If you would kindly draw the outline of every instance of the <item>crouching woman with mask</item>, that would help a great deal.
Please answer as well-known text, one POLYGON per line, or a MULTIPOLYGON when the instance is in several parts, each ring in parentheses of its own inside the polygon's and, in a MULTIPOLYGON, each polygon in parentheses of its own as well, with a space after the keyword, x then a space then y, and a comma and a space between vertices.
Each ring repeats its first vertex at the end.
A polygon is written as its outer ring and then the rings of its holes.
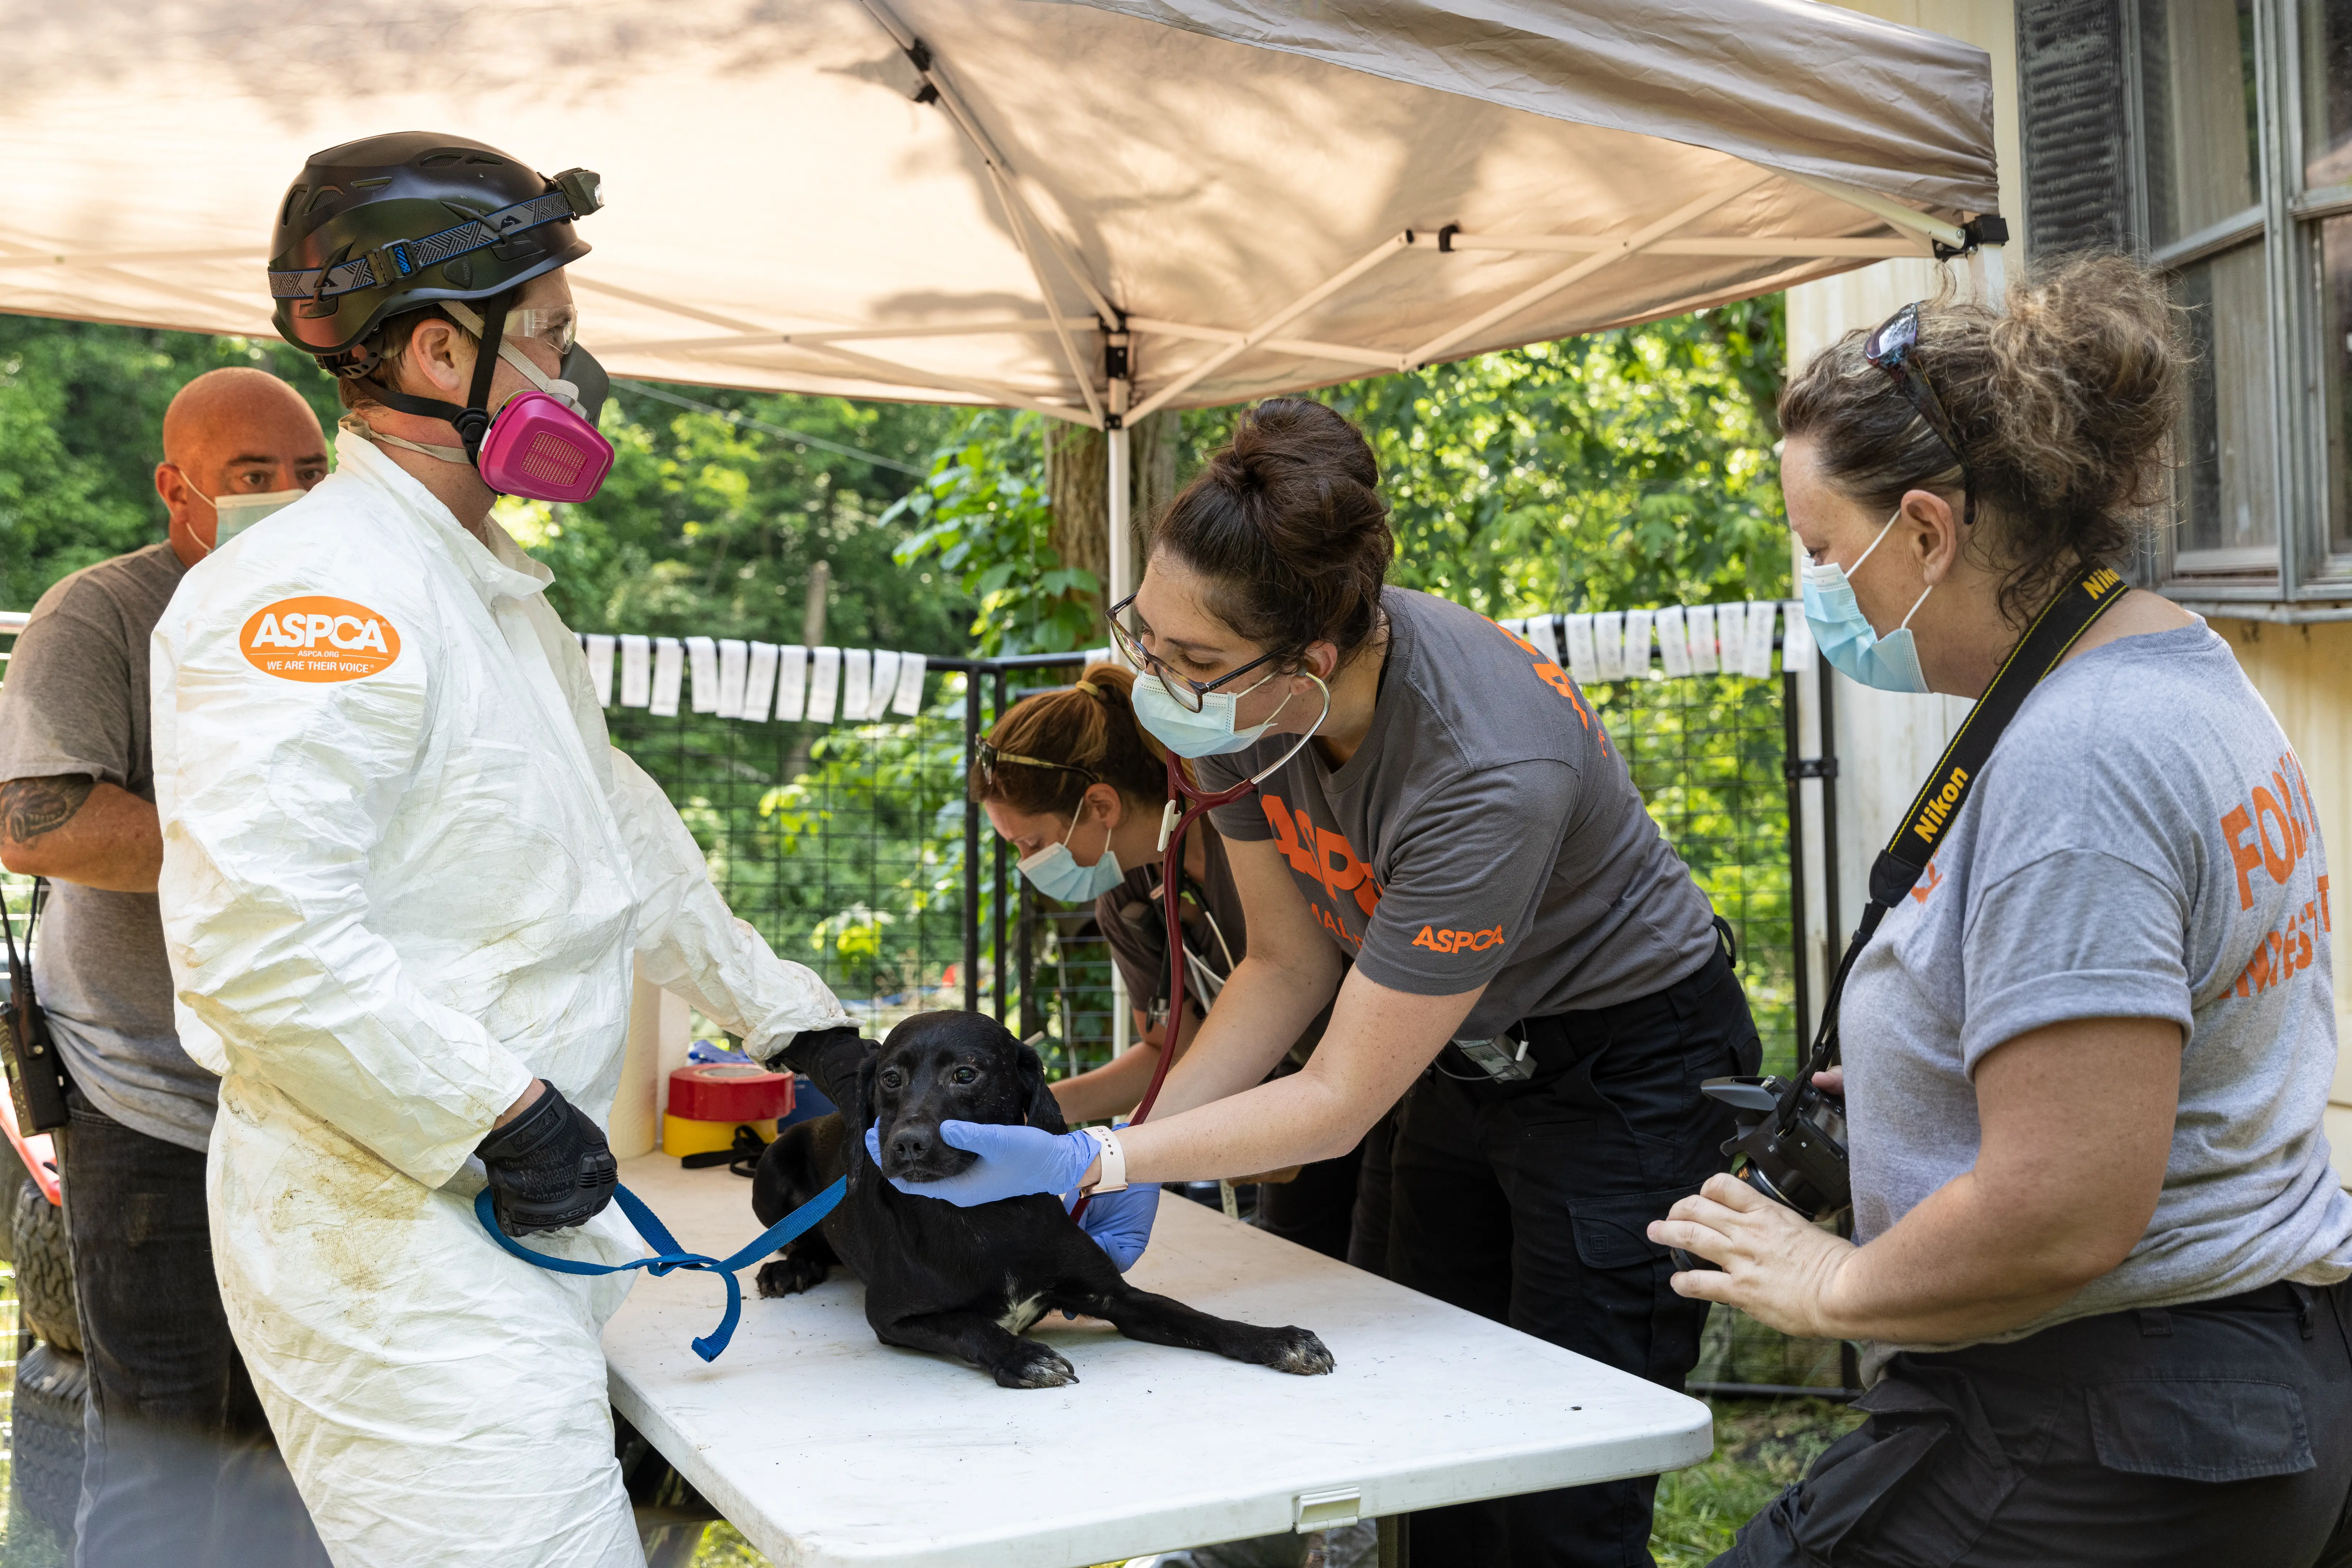
MULTIPOLYGON (((1089 902, 1132 1002, 1138 1044, 1102 1067, 1056 1082, 1052 1092, 1071 1124, 1127 1117, 1146 1092, 1163 1050, 1181 1056, 1248 947, 1242 896, 1225 841, 1204 818, 1186 832, 1180 907, 1186 969, 1184 1018, 1173 1028, 1166 1016, 1171 992, 1159 835, 1167 794, 1165 750, 1139 722, 1133 704, 1135 675, 1118 665, 1097 664, 1070 687, 1025 698, 1001 717, 979 749, 969 786, 995 830, 1021 855, 1020 871, 1037 893, 1066 903, 1089 902)), ((1256 1220, 1262 1228, 1336 1259, 1348 1260, 1362 1145, 1338 1157, 1308 1162, 1261 1186, 1256 1220)), ((1278 1078, 1305 1066, 1329 1019, 1327 1007, 1300 1034, 1273 1072, 1278 1078)), ((1082 1223, 1116 1206, 1113 1197, 1089 1206, 1082 1223)))
MULTIPOLYGON (((2352 1201, 2338 1187, 2320 1124, 2336 1060, 2327 877, 2308 784, 2286 739, 2220 636, 2165 599, 2131 591, 2093 622, 2019 706, 1925 868, 1853 960, 1839 1018, 1850 1132, 1855 1241, 1843 1241, 1728 1176, 1715 1176, 1650 1234, 1719 1266, 1674 1276, 1683 1294, 1733 1304, 1789 1333, 1873 1342, 1869 1419, 1740 1532, 1722 1564, 2301 1564, 2352 1562, 2345 1510, 2352 1469, 2352 1201)), ((1808 613, 1832 661, 1869 685, 1979 697, 2042 608, 2134 548, 2133 516, 2161 493, 2163 449, 2181 408, 2184 352, 2162 279, 2118 257, 2075 261, 2018 284, 2004 313, 1931 302, 1824 351, 1783 394, 1787 513, 1806 554, 1808 613)))

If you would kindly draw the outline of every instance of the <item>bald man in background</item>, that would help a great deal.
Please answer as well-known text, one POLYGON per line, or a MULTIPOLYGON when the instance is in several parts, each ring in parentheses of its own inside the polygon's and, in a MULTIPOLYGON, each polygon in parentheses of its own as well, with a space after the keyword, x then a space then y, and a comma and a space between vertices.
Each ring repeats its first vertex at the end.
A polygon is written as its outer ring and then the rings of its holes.
MULTIPOLYGON (((327 442, 312 408, 286 382, 255 368, 215 370, 186 383, 166 411, 155 486, 170 517, 167 539, 74 572, 44 593, 13 648, 0 702, 0 865, 51 879, 35 984, 73 1082, 58 1147, 90 1391, 75 1557, 78 1568, 162 1563, 322 1566, 328 1562, 275 1445, 219 1302, 205 1211, 205 1163, 218 1081, 180 1050, 155 889, 163 853, 149 742, 149 636, 185 573, 236 533, 306 492, 328 473, 327 442)), ((267 529, 237 548, 268 549, 267 529)))

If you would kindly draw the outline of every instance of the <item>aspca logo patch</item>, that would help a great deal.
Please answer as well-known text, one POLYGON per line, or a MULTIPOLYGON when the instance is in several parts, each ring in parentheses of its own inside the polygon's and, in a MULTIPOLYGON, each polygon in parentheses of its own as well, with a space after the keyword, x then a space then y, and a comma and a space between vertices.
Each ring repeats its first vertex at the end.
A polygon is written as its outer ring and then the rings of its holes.
POLYGON ((238 643, 246 658, 261 672, 289 680, 329 683, 360 679, 381 672, 398 657, 402 641, 391 622, 378 612, 350 601, 326 596, 307 596, 280 601, 261 610, 245 622, 238 643))

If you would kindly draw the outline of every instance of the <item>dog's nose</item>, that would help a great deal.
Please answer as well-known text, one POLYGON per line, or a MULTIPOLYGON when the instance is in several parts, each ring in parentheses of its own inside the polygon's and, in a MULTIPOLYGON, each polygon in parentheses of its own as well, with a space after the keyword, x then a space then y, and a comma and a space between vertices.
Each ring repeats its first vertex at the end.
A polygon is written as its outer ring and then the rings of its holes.
POLYGON ((934 1145, 930 1134, 919 1130, 905 1129, 894 1132, 890 1141, 890 1151, 895 1161, 902 1166, 918 1162, 929 1155, 934 1145))

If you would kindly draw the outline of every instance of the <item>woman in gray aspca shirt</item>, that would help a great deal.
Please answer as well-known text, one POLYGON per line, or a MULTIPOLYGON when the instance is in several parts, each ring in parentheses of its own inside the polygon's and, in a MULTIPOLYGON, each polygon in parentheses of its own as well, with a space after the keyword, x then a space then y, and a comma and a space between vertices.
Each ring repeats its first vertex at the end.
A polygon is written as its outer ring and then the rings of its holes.
MULTIPOLYGON (((1899 898, 1853 967, 1841 1014, 1857 1242, 1845 1243, 1724 1176, 1651 1231, 1723 1267, 1675 1276, 1684 1294, 1733 1303, 1788 1333, 1877 1342, 1885 1374, 1862 1404, 1872 1417, 1744 1529, 1724 1563, 2295 1565, 2352 1562, 2351 1200, 2338 1186, 2320 1124, 2336 1060, 2328 880, 2310 791, 2291 746, 2218 635, 2166 600, 2134 591, 2097 621, 2019 708, 1916 886, 1899 898)), ((2013 287, 2005 313, 1936 302, 1823 352, 1783 395, 1789 520, 1808 556, 1808 612, 1832 660, 1873 685, 1979 696, 2033 613, 2085 568, 2117 563, 2135 547, 2134 516, 2164 492, 2163 450, 2184 395, 2179 321, 2158 277, 2113 256, 2071 262, 2013 287)))

